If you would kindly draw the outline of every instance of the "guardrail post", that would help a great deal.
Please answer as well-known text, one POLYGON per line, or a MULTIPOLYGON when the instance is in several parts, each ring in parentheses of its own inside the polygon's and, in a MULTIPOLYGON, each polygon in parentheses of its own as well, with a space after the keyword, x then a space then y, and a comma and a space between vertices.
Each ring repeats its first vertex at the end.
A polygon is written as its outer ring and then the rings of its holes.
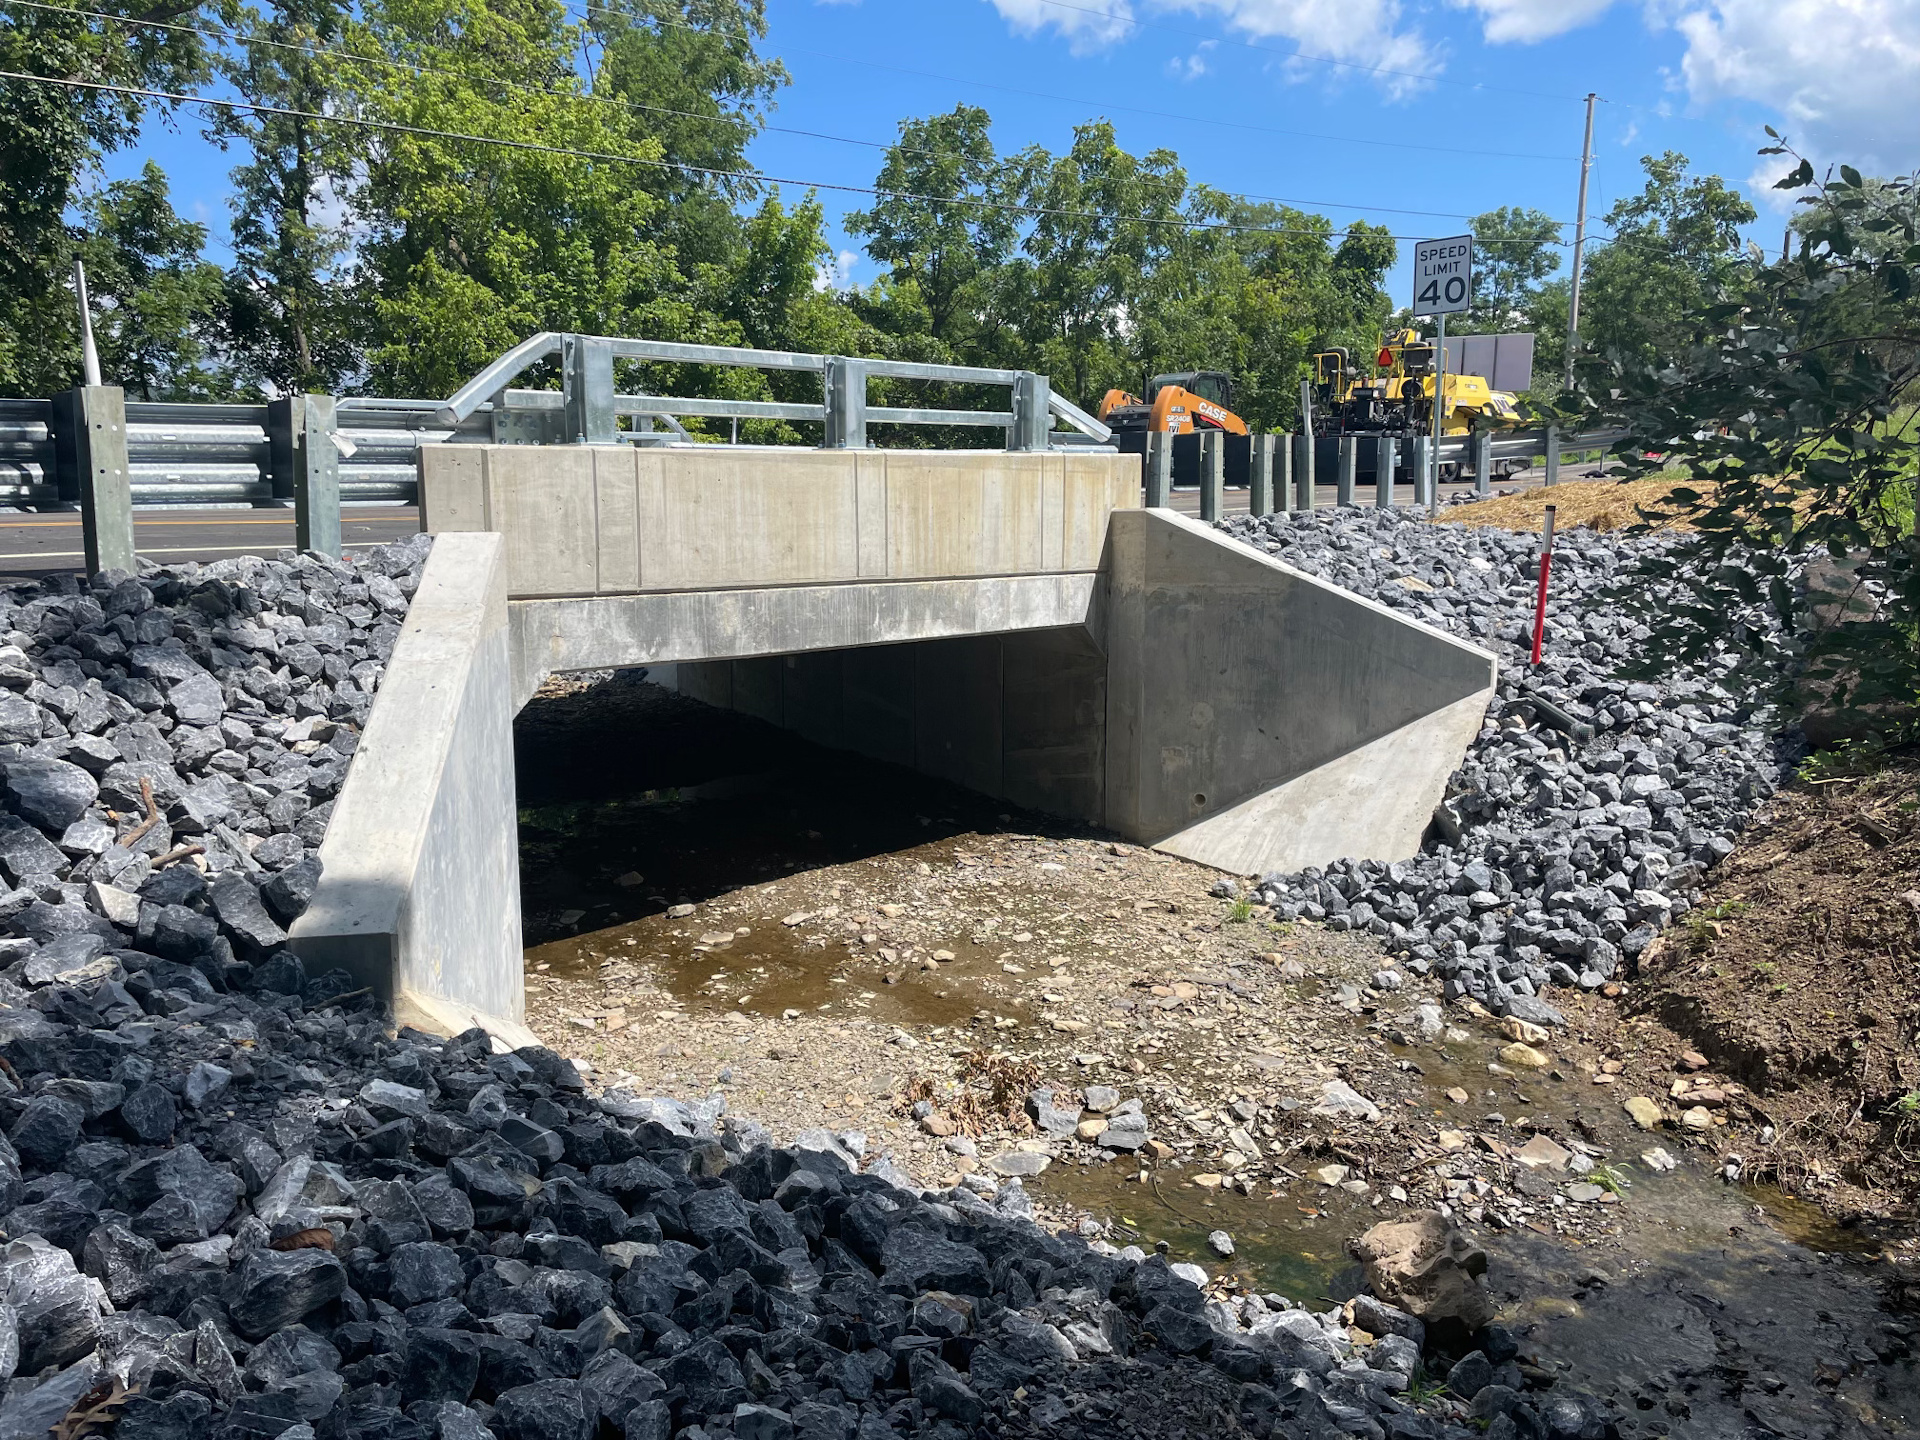
POLYGON ((1336 487, 1336 505, 1342 507, 1352 507, 1355 503, 1358 457, 1358 439, 1351 436, 1344 436, 1339 439, 1336 487))
POLYGON ((1486 496, 1491 493, 1492 473, 1492 432, 1482 431, 1473 435, 1473 459, 1475 475, 1475 495, 1486 496))
POLYGON ((865 360, 830 355, 825 366, 825 444, 827 448, 867 449, 867 389, 868 369, 865 360))
POLYGON ((1007 450, 1017 452, 1044 451, 1049 447, 1049 433, 1052 427, 1050 377, 1022 371, 1012 387, 1012 408, 1015 423, 1007 429, 1007 450))
POLYGON ((293 505, 296 494, 296 459, 298 452, 298 430, 303 412, 302 397, 287 396, 269 400, 267 406, 268 478, 273 498, 271 505, 280 509, 293 505))
POLYGON ((566 440, 576 443, 609 445, 621 442, 616 411, 612 344, 607 338, 567 334, 562 340, 562 361, 566 440))
POLYGON ((1295 435, 1293 447, 1294 456, 1293 473, 1295 500, 1294 509, 1311 512, 1316 507, 1314 438, 1310 433, 1295 435))
POLYGON ((342 554, 339 482, 339 451, 332 436, 336 423, 336 402, 332 396, 310 395, 297 397, 295 440, 294 489, 297 549, 338 557, 342 554))
POLYGON ((1544 481, 1545 485, 1552 486, 1559 483, 1560 451, 1560 438, 1558 427, 1550 424, 1546 428, 1544 444, 1545 468, 1544 481))
POLYGON ((136 566, 124 393, 118 386, 82 386, 53 397, 53 434, 61 500, 79 505, 82 517, 84 558, 88 574, 117 569, 131 574, 136 566))
POLYGON ((1433 498, 1431 492, 1434 481, 1432 466, 1432 437, 1424 435, 1413 436, 1413 451, 1411 463, 1414 485, 1414 502, 1417 507, 1430 507, 1433 498))
POLYGON ((1199 514, 1202 522, 1214 522, 1221 518, 1224 501, 1225 432, 1210 430, 1201 433, 1199 514))
POLYGON ((1167 508, 1171 502, 1173 453, 1170 432, 1152 431, 1147 434, 1147 448, 1145 456, 1145 505, 1149 508, 1167 508))
POLYGON ((1274 483, 1277 506, 1280 513, 1291 513, 1296 507, 1297 500, 1294 481, 1295 467, 1295 437, 1285 432, 1273 437, 1275 444, 1274 483))
POLYGON ((1249 474, 1249 514, 1257 518, 1271 514, 1274 510, 1275 435, 1259 434, 1250 437, 1249 474))
POLYGON ((1397 442, 1394 436, 1381 436, 1375 442, 1376 494, 1375 500, 1376 508, 1393 509, 1395 502, 1394 488, 1397 442))

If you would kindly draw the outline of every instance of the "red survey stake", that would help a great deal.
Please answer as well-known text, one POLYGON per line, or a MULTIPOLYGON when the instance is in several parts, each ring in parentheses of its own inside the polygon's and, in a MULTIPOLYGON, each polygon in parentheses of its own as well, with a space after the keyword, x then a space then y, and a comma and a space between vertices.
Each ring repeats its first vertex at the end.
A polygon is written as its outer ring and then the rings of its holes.
POLYGON ((1544 527, 1539 558, 1539 573, 1531 655, 1531 664, 1538 665, 1542 658, 1544 623, 1554 536, 1556 506, 1549 504, 1545 509, 1544 527))

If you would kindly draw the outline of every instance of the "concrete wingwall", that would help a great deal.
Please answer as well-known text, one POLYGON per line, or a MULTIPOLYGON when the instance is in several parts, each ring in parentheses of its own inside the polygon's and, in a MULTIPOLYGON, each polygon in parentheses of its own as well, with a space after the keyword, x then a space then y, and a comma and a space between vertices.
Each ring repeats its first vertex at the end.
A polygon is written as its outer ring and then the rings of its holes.
POLYGON ((292 928, 291 944, 311 969, 341 966, 394 1005, 397 1018, 450 1034, 478 1023, 516 1044, 533 1042, 520 1022, 524 1012, 516 802, 512 738, 512 671, 503 542, 499 535, 454 533, 436 538, 321 845, 322 877, 313 902, 292 928))
POLYGON ((1495 686, 1496 662, 1492 654, 1299 571, 1169 510, 1116 511, 1110 523, 1103 639, 1108 656, 1106 824, 1124 835, 1224 869, 1248 874, 1351 858, 1398 859, 1415 853, 1447 781, 1478 729, 1495 686))

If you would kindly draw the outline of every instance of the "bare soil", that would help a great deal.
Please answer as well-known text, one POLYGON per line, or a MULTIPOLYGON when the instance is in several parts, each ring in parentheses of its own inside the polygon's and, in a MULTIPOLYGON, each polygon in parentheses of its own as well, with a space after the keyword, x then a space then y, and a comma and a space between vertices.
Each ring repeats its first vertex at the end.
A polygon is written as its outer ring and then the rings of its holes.
POLYGON ((1447 506, 1437 516, 1439 523, 1539 532, 1547 504, 1556 506, 1556 524, 1563 529, 1581 527, 1606 532, 1648 522, 1641 510, 1653 513, 1655 529, 1690 529, 1684 520, 1659 515, 1666 497, 1681 480, 1677 475, 1631 482, 1603 479, 1566 482, 1550 488, 1532 488, 1464 505, 1447 506))
POLYGON ((1689 1048, 1747 1091, 1725 1145, 1750 1171, 1841 1216, 1914 1222, 1920 1210, 1920 974, 1920 762, 1907 760, 1870 775, 1792 786, 1713 875, 1701 906, 1643 958, 1641 978, 1623 1011, 1644 1060, 1677 1059, 1675 1051, 1689 1048))

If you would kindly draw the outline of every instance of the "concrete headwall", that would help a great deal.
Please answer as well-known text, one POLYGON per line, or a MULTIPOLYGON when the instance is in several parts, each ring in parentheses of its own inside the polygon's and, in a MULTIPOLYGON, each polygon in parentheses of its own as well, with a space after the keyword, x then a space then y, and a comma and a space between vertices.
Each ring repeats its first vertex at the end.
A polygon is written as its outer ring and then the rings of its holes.
POLYGON ((419 451, 422 526, 432 532, 497 531, 505 536, 509 595, 515 599, 1082 572, 1097 569, 1112 509, 1140 504, 1140 460, 1116 454, 815 450, 721 446, 675 448, 433 445, 419 451))
POLYGON ((293 927, 291 944, 311 968, 341 966, 393 1003, 399 1018, 454 1032, 479 1022, 525 1043, 520 909, 506 577, 502 537, 492 534, 450 534, 436 539, 319 851, 324 872, 313 903, 293 927))

